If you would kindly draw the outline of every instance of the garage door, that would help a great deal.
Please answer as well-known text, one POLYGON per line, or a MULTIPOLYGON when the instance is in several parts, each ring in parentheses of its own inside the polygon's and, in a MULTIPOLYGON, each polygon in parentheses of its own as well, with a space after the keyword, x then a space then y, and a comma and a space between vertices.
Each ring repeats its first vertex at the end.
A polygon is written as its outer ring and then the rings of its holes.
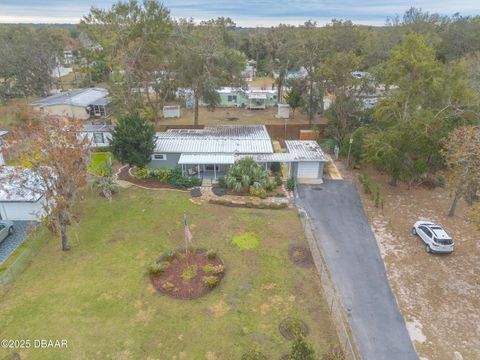
POLYGON ((299 162, 298 164, 298 168, 297 177, 300 178, 318 178, 319 170, 319 162, 299 162))

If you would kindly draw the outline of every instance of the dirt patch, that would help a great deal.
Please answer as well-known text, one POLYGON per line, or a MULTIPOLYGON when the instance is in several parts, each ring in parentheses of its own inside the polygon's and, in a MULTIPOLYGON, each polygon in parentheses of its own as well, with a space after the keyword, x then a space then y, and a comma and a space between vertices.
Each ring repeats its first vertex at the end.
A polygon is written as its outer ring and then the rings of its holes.
POLYGON ((223 267, 223 262, 216 256, 213 260, 207 257, 205 250, 197 249, 189 252, 188 256, 179 253, 172 259, 168 259, 164 257, 160 258, 159 263, 168 262, 168 267, 161 273, 157 275, 151 275, 151 280, 153 285, 158 292, 179 299, 195 299, 204 295, 215 288, 221 281, 224 275, 224 271, 220 272, 216 271, 219 267, 223 267), (208 286, 205 282, 205 278, 215 276, 219 282, 214 286, 208 286))
POLYGON ((300 267, 304 267, 305 268, 310 267, 314 264, 312 255, 309 248, 305 246, 293 244, 289 246, 288 253, 290 261, 296 265, 300 267))
POLYGON ((279 331, 286 339, 291 340, 295 339, 299 335, 303 336, 303 337, 307 336, 309 332, 309 328, 305 322, 301 320, 296 318, 288 317, 283 320, 279 325, 279 331))

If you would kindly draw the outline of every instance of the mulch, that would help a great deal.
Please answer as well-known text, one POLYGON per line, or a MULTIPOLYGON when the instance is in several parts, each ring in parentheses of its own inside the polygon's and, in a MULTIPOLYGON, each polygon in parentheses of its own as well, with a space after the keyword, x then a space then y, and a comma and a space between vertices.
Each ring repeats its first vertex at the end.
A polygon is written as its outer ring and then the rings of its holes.
POLYGON ((174 189, 178 190, 178 188, 176 188, 170 185, 171 184, 162 183, 158 181, 151 179, 137 179, 130 175, 129 171, 130 167, 126 166, 122 168, 118 174, 118 179, 132 183, 141 186, 148 188, 157 188, 174 189))
POLYGON ((299 319, 289 317, 282 320, 278 327, 280 332, 286 339, 291 340, 295 339, 298 335, 302 335, 304 337, 308 335, 309 331, 307 324, 303 321, 299 319), (297 327, 299 333, 295 333, 294 328, 297 327), (296 326, 291 326, 294 324, 296 326))
POLYGON ((296 265, 300 267, 304 267, 305 268, 313 266, 314 262, 310 249, 308 247, 301 245, 291 244, 288 249, 288 253, 290 261, 291 261, 296 265))
MULTIPOLYGON (((224 265, 217 255, 215 259, 209 259, 206 255, 206 251, 203 249, 190 250, 188 257, 177 255, 174 259, 169 260, 165 257, 161 257, 158 261, 170 261, 170 266, 162 273, 151 277, 152 284, 159 293, 178 299, 186 300, 199 298, 214 289, 205 285, 202 278, 213 274, 203 272, 203 267, 208 264, 215 265, 224 265), (187 268, 193 265, 197 265, 197 273, 189 280, 183 280, 182 275, 187 268), (174 285, 171 289, 166 289, 163 285, 168 282, 174 285)), ((220 283, 225 273, 216 275, 220 283)))

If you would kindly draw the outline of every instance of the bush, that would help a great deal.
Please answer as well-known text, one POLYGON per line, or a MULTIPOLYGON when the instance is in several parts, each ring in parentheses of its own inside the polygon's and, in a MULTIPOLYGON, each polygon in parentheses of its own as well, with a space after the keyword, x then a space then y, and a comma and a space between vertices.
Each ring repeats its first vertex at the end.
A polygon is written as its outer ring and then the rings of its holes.
POLYGON ((282 177, 278 175, 276 176, 275 177, 275 182, 277 186, 281 186, 283 182, 282 178, 280 178, 282 177))
POLYGON ((292 191, 294 191, 296 182, 295 178, 292 175, 287 181, 287 190, 292 191))
POLYGON ((158 181, 162 183, 167 183, 169 180, 171 174, 171 170, 169 168, 161 167, 159 168, 148 168, 149 172, 149 177, 158 181))
POLYGON ((265 186, 265 188, 266 192, 270 192, 274 190, 273 189, 276 187, 276 183, 272 180, 269 180, 265 186))
POLYGON ((166 282, 162 284, 162 288, 168 291, 169 291, 173 290, 174 286, 172 283, 167 281, 168 282, 166 282))
POLYGON ((215 275, 219 275, 224 273, 225 269, 224 265, 220 264, 215 266, 214 265, 212 272, 215 275))
POLYGON ((203 272, 208 273, 212 272, 214 270, 215 266, 212 264, 207 264, 202 268, 203 272))
POLYGON ((304 336, 297 336, 294 341, 292 345, 290 356, 290 360, 315 360, 315 352, 311 344, 307 343, 303 337, 304 336))
POLYGON ((165 251, 163 256, 168 259, 171 260, 175 258, 177 254, 177 252, 175 250, 171 249, 165 251))
POLYGON ((361 184, 363 188, 364 193, 366 194, 370 194, 371 192, 371 181, 370 177, 366 174, 362 174, 358 176, 359 181, 361 184))
POLYGON ((272 163, 271 164, 270 169, 273 173, 277 173, 280 172, 281 168, 281 166, 279 162, 274 162, 272 163))
POLYGON ((184 271, 181 276, 184 281, 188 281, 192 279, 197 275, 198 269, 197 265, 190 265, 192 266, 188 266, 184 271))
POLYGON ((226 183, 225 178, 226 177, 222 176, 218 178, 218 187, 223 188, 223 189, 227 188, 227 184, 226 183))
POLYGON ((275 196, 278 197, 282 198, 285 197, 285 193, 281 192, 277 192, 275 196))
POLYGON ((249 190, 249 194, 252 196, 256 196, 262 199, 265 199, 267 196, 267 190, 261 187, 258 188, 254 186, 251 186, 249 190))
POLYGON ((176 167, 175 169, 171 170, 169 180, 169 184, 175 187, 180 188, 188 188, 196 186, 200 186, 202 184, 202 180, 196 177, 188 177, 182 176, 182 172, 180 167, 176 167))
POLYGON ((168 262, 161 262, 159 263, 155 263, 150 265, 148 269, 149 273, 152 275, 157 275, 165 271, 170 265, 170 263, 168 262))
POLYGON ((241 360, 266 360, 268 359, 267 356, 258 350, 250 350, 241 357, 241 360))
POLYGON ((219 280, 217 276, 216 276, 210 275, 212 276, 207 276, 203 277, 203 281, 206 286, 210 288, 213 288, 217 286, 219 282, 219 280))
POLYGON ((246 158, 238 161, 228 169, 227 175, 224 177, 228 188, 236 192, 248 189, 252 186, 259 187, 263 187, 267 186, 269 179, 268 173, 265 167, 256 162, 251 158, 246 158))
POLYGON ((217 254, 215 250, 209 249, 206 253, 208 259, 215 259, 217 256, 217 254))
POLYGON ((151 176, 149 174, 149 170, 147 167, 144 167, 140 168, 136 168, 132 173, 133 176, 137 179, 138 179, 142 180, 147 179, 151 176))

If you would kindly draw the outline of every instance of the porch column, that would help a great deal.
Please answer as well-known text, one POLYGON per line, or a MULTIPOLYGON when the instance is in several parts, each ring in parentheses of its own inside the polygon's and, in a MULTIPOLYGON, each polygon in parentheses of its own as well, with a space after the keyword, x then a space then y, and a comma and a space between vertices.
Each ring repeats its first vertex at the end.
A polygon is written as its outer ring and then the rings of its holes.
POLYGON ((200 171, 200 166, 201 165, 197 164, 197 175, 199 179, 201 178, 200 171))
POLYGON ((216 181, 216 164, 214 164, 214 181, 216 181))

